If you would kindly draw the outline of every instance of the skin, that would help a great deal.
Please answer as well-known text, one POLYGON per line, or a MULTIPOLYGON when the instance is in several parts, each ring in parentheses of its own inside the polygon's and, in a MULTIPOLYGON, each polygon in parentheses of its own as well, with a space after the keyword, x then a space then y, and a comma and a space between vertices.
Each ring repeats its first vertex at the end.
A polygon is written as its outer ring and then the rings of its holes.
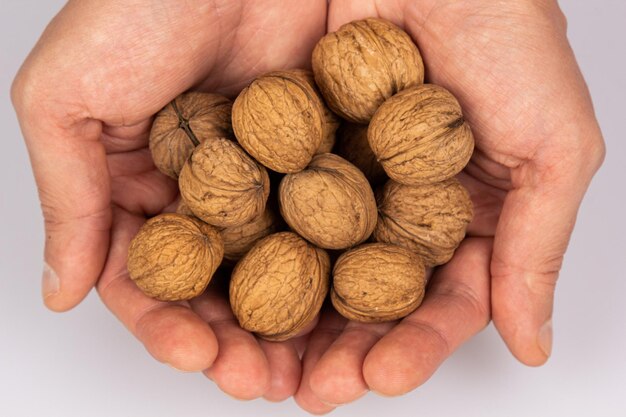
POLYGON ((37 180, 46 229, 44 300, 50 309, 61 312, 78 304, 95 284, 102 299, 156 359, 186 371, 202 371, 229 395, 243 399, 262 397, 276 402, 293 395, 300 406, 317 415, 354 400, 370 390, 389 396, 403 394, 421 385, 456 348, 493 321, 513 355, 528 366, 541 365, 549 358, 552 342, 551 317, 555 285, 580 202, 606 151, 584 80, 567 41, 565 20, 554 0, 455 1, 417 0, 272 1, 245 2, 229 1, 145 2, 83 0, 69 3, 51 23, 17 75, 11 92, 37 180), (280 344, 260 341, 237 326, 219 286, 213 284, 205 295, 190 303, 166 304, 145 297, 129 279, 125 268, 127 245, 146 217, 170 209, 176 197, 176 184, 155 170, 146 145, 151 116, 178 94, 190 88, 234 95, 251 78, 270 69, 308 66, 311 49, 322 35, 349 21, 370 16, 387 18, 405 29, 419 46, 426 63, 428 81, 444 86, 458 97, 476 138, 476 153, 460 178, 471 193, 476 212, 466 238, 449 264, 435 270, 423 306, 401 321, 381 324, 350 323, 327 307, 312 333, 280 344))

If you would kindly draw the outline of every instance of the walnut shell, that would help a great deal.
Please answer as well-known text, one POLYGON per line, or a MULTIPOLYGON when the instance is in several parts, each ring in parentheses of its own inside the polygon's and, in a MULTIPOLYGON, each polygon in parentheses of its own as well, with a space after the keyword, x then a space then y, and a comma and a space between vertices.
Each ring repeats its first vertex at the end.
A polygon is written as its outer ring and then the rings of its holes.
POLYGON ((195 218, 173 213, 159 215, 148 220, 131 242, 128 253, 128 269, 130 277, 141 290, 150 297, 165 301, 188 300, 201 294, 207 286, 220 263, 223 255, 223 242, 217 230, 195 218))
POLYGON ((237 264, 232 275, 230 285, 230 301, 231 307, 242 328, 255 333, 265 339, 273 341, 282 341, 294 336, 311 323, 319 312, 328 291, 329 283, 330 261, 326 252, 311 245, 294 233, 288 232, 281 232, 269 236, 259 241, 237 264))
MULTIPOLYGON (((338 117, 333 113, 324 105, 324 117, 325 121, 324 128, 324 136, 320 145, 315 154, 330 153, 334 147, 336 142, 336 133, 340 125, 340 121, 338 117)), ((312 77, 310 82, 313 82, 312 77)))
POLYGON ((155 165, 159 170, 173 179, 177 179, 184 164, 198 144, 209 138, 222 137, 231 137, 233 134, 231 126, 231 114, 232 102, 221 95, 197 92, 182 93, 157 114, 152 125, 149 140, 149 146, 155 165))
POLYGON ((472 156, 474 141, 471 129, 463 117, 460 105, 454 96, 442 87, 427 84, 402 91, 382 104, 372 119, 368 131, 368 140, 372 150, 391 179, 404 184, 419 185, 443 181, 454 176, 464 168, 472 156))
POLYGON ((321 154, 314 157, 307 169, 298 173, 285 175, 279 187, 279 201, 281 214, 289 226, 299 234, 317 246, 327 249, 344 249, 360 243, 367 239, 373 231, 376 221, 376 206, 374 194, 364 175, 355 167, 343 158, 333 154, 321 154))
POLYGON ((245 224, 263 212, 269 193, 269 178, 266 170, 252 159, 233 141, 223 138, 218 138, 205 141, 196 148, 182 169, 179 179, 179 186, 182 199, 195 216, 209 224, 220 227, 231 227, 245 224))
POLYGON ((407 186, 390 180, 377 195, 379 219, 373 237, 375 241, 392 243, 409 249, 419 254, 427 266, 441 265, 449 261, 465 235, 466 229, 473 216, 473 207, 469 194, 457 180, 453 178, 443 182, 420 186, 407 186))
POLYGON ((387 99, 403 89, 423 83, 424 77, 424 66, 419 50, 406 33, 395 25, 382 19, 369 18, 364 20, 356 21, 341 26, 338 31, 324 35, 313 50, 312 63, 315 80, 330 109, 345 119, 357 123, 368 123, 377 108, 387 99))
POLYGON ((242 147, 259 162, 272 170, 283 173, 297 172, 305 168, 324 140, 332 129, 331 113, 326 111, 321 97, 317 91, 310 73, 304 70, 274 71, 257 78, 239 94, 233 106, 232 119, 234 133, 242 147))
POLYGON ((348 123, 342 124, 337 133, 338 141, 337 139, 336 153, 344 158, 361 170, 372 186, 384 183, 388 178, 382 166, 377 160, 368 143, 367 134, 368 126, 364 125, 348 123))
POLYGON ((180 198, 175 212, 178 214, 186 215, 195 217, 195 216, 188 206, 183 200, 184 199, 180 198))
POLYGON ((349 319, 361 322, 378 322, 394 320, 406 316, 417 308, 423 300, 426 282, 424 265, 418 256, 405 248, 385 243, 373 243, 359 246, 341 255, 334 266, 332 287, 330 292, 333 305, 340 314, 349 319))
POLYGON ((228 260, 234 261, 238 260, 248 252, 257 241, 277 231, 281 223, 279 218, 271 208, 267 207, 261 214, 250 221, 242 225, 223 229, 220 233, 224 243, 224 258, 228 260))

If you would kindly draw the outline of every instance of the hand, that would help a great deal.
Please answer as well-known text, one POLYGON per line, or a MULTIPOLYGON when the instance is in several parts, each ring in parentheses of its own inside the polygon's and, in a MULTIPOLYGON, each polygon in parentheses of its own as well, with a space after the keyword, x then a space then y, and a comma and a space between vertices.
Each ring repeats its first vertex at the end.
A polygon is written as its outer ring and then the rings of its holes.
POLYGON ((452 91, 459 99, 476 138, 476 153, 460 178, 471 193, 476 213, 467 236, 450 263, 434 271, 423 306, 398 323, 366 325, 346 321, 332 313, 325 314, 311 336, 303 361, 303 380, 295 398, 299 404, 310 412, 321 413, 351 401, 371 389, 385 395, 400 395, 422 384, 457 347, 488 324, 490 316, 509 349, 523 363, 533 366, 545 363, 551 351, 552 337, 551 321, 554 287, 581 200, 604 155, 604 145, 587 89, 566 37, 566 22, 555 0, 491 1, 400 0, 386 1, 335 0, 330 2, 328 30, 333 31, 345 22, 371 16, 383 17, 405 28, 418 44, 427 66, 427 79, 452 91))
POLYGON ((219 291, 212 289, 195 303, 197 315, 187 303, 164 303, 145 297, 130 281, 125 267, 128 243, 146 218, 168 209, 177 196, 176 184, 154 169, 147 145, 151 116, 180 93, 191 88, 233 95, 255 76, 270 69, 308 66, 313 45, 325 33, 326 1, 164 1, 70 1, 48 27, 14 80, 12 97, 27 144, 43 210, 46 237, 43 291, 46 305, 54 311, 65 311, 80 302, 96 282, 101 299, 157 359, 181 370, 206 372, 226 393, 239 398, 254 398, 262 395, 271 400, 281 400, 294 393, 300 380, 300 365, 295 342, 281 343, 260 342, 238 327, 219 291))

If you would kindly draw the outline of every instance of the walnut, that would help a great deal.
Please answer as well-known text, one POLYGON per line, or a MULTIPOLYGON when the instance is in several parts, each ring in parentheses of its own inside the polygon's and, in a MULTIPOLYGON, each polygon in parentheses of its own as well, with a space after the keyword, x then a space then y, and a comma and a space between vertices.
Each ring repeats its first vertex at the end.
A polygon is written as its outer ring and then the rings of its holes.
POLYGON ((292 232, 281 232, 269 236, 261 240, 242 258, 233 271, 230 284, 230 299, 231 307, 242 328, 255 333, 265 339, 273 341, 282 341, 294 336, 314 320, 320 309, 328 291, 330 262, 326 252, 311 245, 292 232))
POLYGON ((343 123, 337 132, 338 141, 337 139, 336 153, 346 159, 360 169, 368 180, 372 186, 384 183, 388 178, 382 166, 377 160, 368 143, 367 134, 368 126, 349 123, 343 123))
POLYGON ((368 139, 372 150, 391 179, 404 184, 417 185, 442 181, 454 176, 464 168, 470 159, 474 146, 473 136, 470 128, 463 116, 460 105, 454 96, 442 87, 427 84, 402 91, 382 104, 372 119, 368 129, 368 139))
POLYGON ((283 173, 297 172, 305 168, 324 140, 328 140, 336 120, 334 115, 326 110, 320 95, 317 91, 310 73, 304 70, 274 71, 259 77, 241 92, 235 101, 232 114, 233 128, 237 139, 243 148, 259 162, 272 170, 283 173))
POLYGON ((317 246, 327 249, 344 249, 360 243, 367 239, 374 229, 376 221, 376 206, 374 194, 367 180, 359 170, 347 161, 336 155, 327 153, 315 156, 306 170, 293 174, 285 175, 279 187, 279 198, 280 210, 284 219, 293 230, 317 246))
POLYGON ((368 123, 377 108, 387 99, 399 91, 422 83, 424 79, 424 65, 419 51, 408 35, 395 25, 382 19, 369 18, 364 20, 356 21, 341 26, 337 32, 327 34, 318 43, 313 52, 312 63, 315 79, 329 107, 340 116, 350 121, 358 123, 368 123))
POLYGON ((130 277, 143 292, 153 298, 166 301, 187 300, 199 295, 204 291, 221 261, 223 254, 223 246, 221 237, 216 229, 196 219, 181 214, 167 213, 149 219, 143 226, 131 242, 128 254, 128 269, 130 277))
POLYGON ((159 170, 173 179, 177 179, 184 164, 196 146, 210 137, 232 137, 231 120, 231 101, 221 95, 196 92, 188 92, 177 97, 157 114, 153 123, 149 139, 149 145, 155 165, 159 170))
POLYGON ((223 229, 220 233, 224 243, 224 258, 231 261, 237 261, 246 254, 257 241, 277 231, 281 223, 279 218, 271 208, 267 207, 261 214, 250 221, 242 225, 223 229))
POLYGON ((332 304, 340 314, 349 319, 361 322, 378 322, 394 320, 408 315, 420 305, 424 296, 426 282, 424 265, 418 256, 405 248, 385 243, 373 243, 360 246, 342 254, 337 261, 333 270, 333 283, 330 291, 332 304))
MULTIPOLYGON (((325 106, 324 105, 324 117, 325 121, 324 128, 324 136, 320 145, 315 154, 330 153, 335 145, 336 141, 336 134, 337 130, 340 126, 340 119, 325 106)), ((311 77, 311 82, 315 82, 312 79, 311 77)))
POLYGON ((453 178, 443 182, 419 186, 406 186, 390 180, 377 195, 379 218, 373 236, 376 241, 391 243, 405 247, 419 254, 427 266, 440 265, 450 260, 454 252, 465 236, 466 229, 473 216, 473 209, 469 194, 457 180, 453 178))
POLYGON ((181 198, 177 204, 176 213, 179 214, 196 217, 195 216, 186 203, 181 198))
POLYGON ((220 227, 231 227, 244 224, 263 212, 269 193, 269 178, 266 170, 252 159, 233 141, 223 138, 216 138, 201 143, 194 151, 182 169, 179 179, 179 185, 181 196, 184 202, 197 217, 209 224, 220 227))

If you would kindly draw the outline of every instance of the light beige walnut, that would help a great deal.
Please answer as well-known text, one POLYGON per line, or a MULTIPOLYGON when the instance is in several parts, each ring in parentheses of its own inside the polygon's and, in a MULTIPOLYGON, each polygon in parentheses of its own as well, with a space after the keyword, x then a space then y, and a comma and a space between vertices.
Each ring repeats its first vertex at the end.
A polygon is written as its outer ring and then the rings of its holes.
POLYGON ((403 89, 420 84, 424 81, 424 66, 419 50, 406 33, 394 24, 382 19, 369 18, 364 20, 350 22, 340 27, 338 31, 325 35, 318 43, 313 52, 312 63, 315 80, 330 109, 347 120, 357 123, 368 123, 377 108, 387 99, 403 89))
POLYGON ((260 163, 276 172, 287 173, 297 172, 305 168, 322 144, 329 141, 336 128, 337 119, 331 112, 327 111, 320 95, 315 86, 311 73, 304 70, 274 71, 257 78, 239 94, 233 106, 232 119, 234 132, 241 146, 260 163))
POLYGON ((298 173, 285 175, 279 186, 279 201, 281 214, 289 226, 300 235, 314 244, 325 249, 345 249, 361 243, 369 237, 376 225, 376 204, 373 192, 366 178, 356 167, 337 155, 327 154, 315 155, 308 168, 298 173))
POLYGON ((330 294, 333 305, 340 314, 349 319, 361 322, 379 322, 399 319, 414 311, 422 302, 426 286, 425 268, 418 255, 402 247, 384 243, 373 243, 359 246, 341 255, 336 262, 333 271, 333 282, 330 294))
POLYGON ((454 96, 442 87, 430 84, 427 84, 405 90, 389 99, 382 104, 372 119, 368 129, 368 140, 372 150, 390 178, 403 184, 418 185, 443 181, 456 175, 467 165, 473 153, 474 141, 470 127, 464 119, 460 105, 454 96))
POLYGON ((231 137, 233 134, 231 126, 231 114, 232 102, 225 97, 215 94, 196 92, 188 92, 178 96, 157 114, 152 125, 149 140, 149 146, 155 165, 159 170, 173 179, 177 179, 184 164, 198 144, 209 138, 222 137, 231 137))
POLYGON ((231 227, 245 224, 260 214, 264 211, 269 192, 269 178, 266 170, 252 159, 233 141, 223 138, 218 138, 205 141, 196 148, 182 169, 179 179, 179 186, 182 199, 194 215, 209 224, 219 227, 231 227))
POLYGON ((427 266, 441 265, 449 261, 465 235, 467 227, 473 216, 473 207, 469 194, 455 178, 439 183, 417 186, 406 186, 390 180, 377 195, 379 219, 372 238, 377 241, 391 243, 405 247, 419 254, 427 266))
POLYGON ((367 134, 368 126, 364 125, 349 123, 343 123, 337 132, 337 140, 336 153, 344 158, 353 164, 362 171, 372 186, 384 183, 388 178, 382 166, 377 160, 369 145, 367 134))
POLYGON ((281 224, 279 216, 271 208, 267 207, 261 214, 243 225, 226 228, 220 231, 224 244, 224 258, 231 261, 237 261, 246 254, 257 241, 277 231, 281 224))
POLYGON ((231 307, 242 328, 255 333, 266 340, 281 341, 294 336, 312 322, 320 310, 328 291, 329 283, 330 261, 326 252, 310 244, 293 232, 281 232, 269 236, 259 241, 239 262, 232 273, 230 285, 230 301, 231 307))
POLYGON ((201 294, 207 286, 220 263, 223 255, 223 243, 217 229, 191 217, 173 213, 167 213, 149 219, 143 226, 131 242, 128 253, 128 269, 130 277, 141 290, 150 297, 165 301, 188 300, 201 294))

